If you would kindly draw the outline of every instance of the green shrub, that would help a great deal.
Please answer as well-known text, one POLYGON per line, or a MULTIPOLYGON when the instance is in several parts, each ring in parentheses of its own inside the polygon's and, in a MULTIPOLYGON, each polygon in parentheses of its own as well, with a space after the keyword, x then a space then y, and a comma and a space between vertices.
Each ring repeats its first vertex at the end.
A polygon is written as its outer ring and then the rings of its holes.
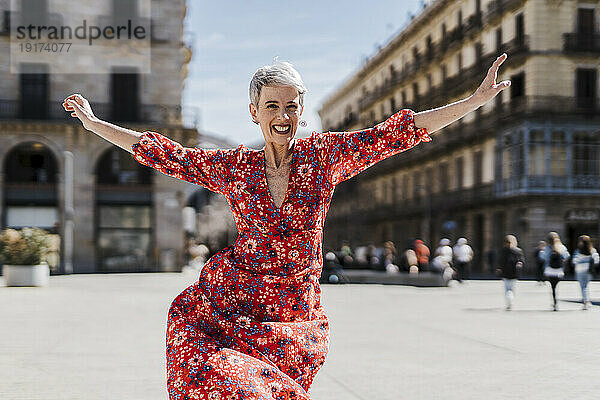
POLYGON ((9 228, 0 232, 0 260, 3 264, 14 265, 36 265, 40 264, 48 250, 48 234, 45 230, 38 228, 32 228, 26 227, 19 230, 9 228))

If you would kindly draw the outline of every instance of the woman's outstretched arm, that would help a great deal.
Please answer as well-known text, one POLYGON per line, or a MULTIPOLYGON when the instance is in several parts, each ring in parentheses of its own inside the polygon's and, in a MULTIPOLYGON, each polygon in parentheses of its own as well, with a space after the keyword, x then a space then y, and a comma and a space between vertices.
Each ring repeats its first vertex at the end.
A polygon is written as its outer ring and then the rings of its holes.
POLYGON ((237 161, 241 147, 230 149, 208 149, 192 147, 187 147, 157 132, 147 131, 141 133, 106 122, 95 117, 87 100, 80 95, 76 94, 67 98, 63 104, 65 110, 72 111, 71 115, 80 119, 84 127, 132 154, 135 160, 168 176, 201 186, 217 193, 224 194, 228 191, 227 186, 231 181, 232 169, 237 161))
POLYGON ((489 69, 485 79, 475 93, 467 98, 438 108, 420 112, 414 115, 414 121, 417 128, 425 128, 430 134, 444 127, 461 118, 465 115, 477 109, 492 99, 500 92, 510 86, 510 81, 506 81, 496 84, 497 72, 499 67, 507 58, 506 52, 498 57, 489 69))
POLYGON ((65 99, 63 105, 66 111, 72 111, 71 115, 80 119, 85 129, 89 130, 116 145, 133 154, 132 145, 138 141, 142 133, 118 126, 105 121, 101 120, 95 116, 87 99, 78 94, 73 94, 65 99))

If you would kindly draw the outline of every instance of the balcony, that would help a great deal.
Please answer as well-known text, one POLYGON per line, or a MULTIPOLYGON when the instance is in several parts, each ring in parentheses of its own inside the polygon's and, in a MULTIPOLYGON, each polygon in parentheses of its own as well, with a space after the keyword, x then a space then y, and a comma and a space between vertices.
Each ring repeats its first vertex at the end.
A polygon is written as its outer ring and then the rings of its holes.
MULTIPOLYGON (((72 121, 73 119, 68 112, 66 112, 62 106, 62 101, 56 101, 48 102, 47 110, 40 110, 38 113, 26 118, 19 100, 0 100, 0 120, 35 120, 58 121, 72 121)), ((182 113, 181 106, 177 105, 145 104, 141 104, 137 111, 137 117, 125 122, 177 125, 182 125, 182 113)), ((102 119, 110 121, 122 122, 112 118, 112 103, 91 103, 92 109, 95 115, 102 119)))
POLYGON ((483 27, 482 15, 481 11, 472 15, 468 18, 466 26, 464 30, 465 35, 471 35, 475 33, 475 32, 483 27))
POLYGON ((336 221, 343 221, 350 215, 356 217, 368 210, 368 220, 372 222, 387 221, 391 219, 417 216, 427 212, 431 209, 438 213, 446 213, 461 209, 473 209, 495 199, 494 184, 490 183, 478 185, 470 188, 427 194, 405 200, 396 201, 391 204, 382 204, 374 203, 370 194, 360 190, 360 183, 348 181, 339 186, 339 190, 353 195, 340 196, 336 197, 336 211, 342 209, 346 211, 337 211, 328 218, 329 223, 336 221))
POLYGON ((503 103, 495 110, 502 113, 516 113, 531 116, 549 114, 555 115, 562 114, 600 116, 600 108, 597 101, 591 98, 581 98, 561 96, 522 96, 511 99, 510 103, 503 103))
POLYGON ((543 193, 572 194, 600 194, 600 175, 574 175, 570 176, 564 175, 531 175, 529 176, 516 176, 503 179, 496 182, 496 193, 500 196, 508 196, 522 194, 539 194, 543 193))
MULTIPOLYGON (((480 84, 493 62, 501 52, 506 52, 514 59, 518 56, 524 56, 528 54, 530 40, 529 35, 525 35, 503 44, 499 51, 482 55, 478 62, 477 62, 470 67, 462 70, 459 74, 446 79, 441 87, 435 88, 423 96, 428 98, 451 97, 460 95, 466 91, 473 89, 480 84)), ((359 111, 366 111, 372 104, 388 95, 395 89, 407 81, 424 67, 418 59, 414 61, 406 64, 404 70, 387 79, 373 90, 367 93, 359 102, 359 111)))
MULTIPOLYGON (((472 122, 460 124, 454 123, 442 129, 444 134, 436 135, 433 141, 426 146, 417 146, 399 157, 383 161, 363 172, 361 176, 367 177, 373 174, 389 173, 405 166, 423 162, 424 159, 431 159, 462 147, 465 143, 473 141, 480 141, 490 137, 495 137, 499 128, 513 124, 520 123, 524 120, 536 120, 543 121, 557 118, 565 120, 577 120, 578 118, 595 119, 600 123, 600 107, 597 102, 593 106, 579 107, 577 98, 564 96, 525 96, 516 99, 512 99, 511 103, 503 104, 489 113, 475 112, 476 117, 472 122)), ((430 104, 424 102, 401 106, 417 111, 433 108, 430 104)))
MULTIPOLYGON (((2 16, 2 24, 0 28, 0 36, 9 36, 11 32, 11 26, 16 27, 22 25, 22 13, 15 11, 4 10, 2 16)), ((63 15, 56 13, 47 13, 42 21, 40 21, 41 25, 59 27, 63 25, 63 15)), ((46 34, 48 32, 43 32, 46 34)))
POLYGON ((522 5, 526 0, 492 0, 488 5, 487 11, 484 16, 483 24, 488 25, 493 24, 496 19, 501 17, 505 13, 516 9, 522 5))
POLYGON ((564 33, 563 36, 563 51, 570 53, 581 52, 600 53, 600 34, 593 34, 571 33, 564 33))

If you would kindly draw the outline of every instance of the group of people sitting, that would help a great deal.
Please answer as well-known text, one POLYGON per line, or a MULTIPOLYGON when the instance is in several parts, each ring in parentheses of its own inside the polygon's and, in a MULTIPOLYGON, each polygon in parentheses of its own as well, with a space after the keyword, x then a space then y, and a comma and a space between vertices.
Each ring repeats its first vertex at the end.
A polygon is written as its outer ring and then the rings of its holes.
POLYGON ((404 250, 399 253, 392 241, 385 242, 383 248, 378 248, 371 244, 367 246, 363 254, 359 247, 354 254, 346 241, 338 253, 341 264, 346 267, 356 265, 357 263, 375 270, 384 270, 390 273, 405 272, 412 274, 428 271, 443 274, 447 280, 455 279, 461 282, 468 277, 471 262, 473 258, 473 251, 466 238, 459 238, 453 247, 449 238, 442 238, 433 254, 421 238, 409 240, 404 250))

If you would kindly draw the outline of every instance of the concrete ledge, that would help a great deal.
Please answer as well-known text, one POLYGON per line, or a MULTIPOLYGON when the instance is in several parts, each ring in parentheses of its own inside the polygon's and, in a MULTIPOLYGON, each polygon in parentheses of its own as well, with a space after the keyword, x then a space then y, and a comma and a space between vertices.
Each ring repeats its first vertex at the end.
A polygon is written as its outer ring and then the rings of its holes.
POLYGON ((406 285, 424 287, 448 287, 448 282, 444 280, 441 274, 429 272, 423 272, 416 275, 410 275, 407 273, 400 273, 392 274, 384 272, 369 270, 353 270, 349 269, 342 272, 345 279, 345 283, 374 284, 406 285))

